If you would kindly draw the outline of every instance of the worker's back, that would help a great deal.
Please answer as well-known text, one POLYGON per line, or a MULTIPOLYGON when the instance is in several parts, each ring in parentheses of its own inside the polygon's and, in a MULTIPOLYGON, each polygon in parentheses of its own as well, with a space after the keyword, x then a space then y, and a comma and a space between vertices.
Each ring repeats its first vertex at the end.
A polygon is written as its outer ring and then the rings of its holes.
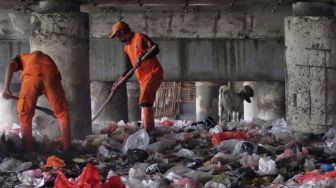
POLYGON ((21 66, 23 66, 18 68, 22 70, 22 72, 20 77, 21 81, 25 75, 35 76, 50 77, 59 76, 59 72, 57 67, 53 60, 47 55, 43 53, 40 51, 34 51, 34 52, 27 54, 22 54, 18 55, 19 60, 20 58, 21 66))

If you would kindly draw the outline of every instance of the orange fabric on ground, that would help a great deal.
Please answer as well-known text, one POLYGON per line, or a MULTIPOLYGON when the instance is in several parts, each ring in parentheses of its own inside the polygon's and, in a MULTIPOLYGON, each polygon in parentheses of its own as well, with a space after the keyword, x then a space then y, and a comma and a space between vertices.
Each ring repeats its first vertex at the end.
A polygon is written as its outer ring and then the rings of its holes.
POLYGON ((46 163, 44 167, 46 168, 50 167, 48 168, 53 168, 57 169, 61 168, 65 166, 65 164, 63 160, 55 156, 50 156, 49 158, 48 156, 46 163))
POLYGON ((55 114, 61 124, 60 125, 62 136, 64 132, 64 135, 69 138, 62 139, 70 142, 70 134, 69 123, 68 106, 63 88, 61 82, 61 77, 59 72, 55 64, 50 57, 40 52, 36 52, 31 54, 21 54, 18 56, 21 61, 21 68, 22 72, 20 78, 22 83, 19 96, 19 100, 17 105, 17 109, 19 114, 19 118, 22 128, 23 134, 23 138, 28 151, 30 148, 32 138, 31 133, 32 127, 31 123, 35 112, 35 108, 37 101, 38 97, 42 94, 44 94, 48 102, 55 114))
MULTIPOLYGON (((149 103, 154 104, 156 92, 160 85, 162 81, 163 77, 163 70, 157 58, 155 57, 148 59, 144 60, 141 64, 135 71, 136 76, 139 80, 140 86, 140 94, 139 103, 149 103)), ((130 42, 124 46, 124 51, 128 56, 134 68, 137 58, 148 50, 152 45, 150 41, 141 33, 134 33, 134 35, 130 42), (149 48, 143 49, 142 41, 146 42, 149 48)))

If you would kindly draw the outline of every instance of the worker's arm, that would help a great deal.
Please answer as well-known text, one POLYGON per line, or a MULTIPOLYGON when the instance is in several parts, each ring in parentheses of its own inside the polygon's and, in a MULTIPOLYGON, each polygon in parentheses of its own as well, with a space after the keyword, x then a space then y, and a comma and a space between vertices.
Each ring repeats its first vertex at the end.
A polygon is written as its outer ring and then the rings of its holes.
POLYGON ((10 86, 12 79, 14 71, 15 73, 18 69, 18 64, 14 60, 10 60, 7 67, 4 80, 4 86, 3 95, 2 93, 3 98, 7 99, 7 100, 12 98, 13 96, 10 90, 10 86))
MULTIPOLYGON (((125 55, 126 69, 121 75, 121 76, 125 77, 128 72, 132 69, 132 65, 128 55, 126 53, 125 55)), ((133 76, 134 72, 126 78, 127 80, 133 76)))
MULTIPOLYGON (((127 54, 125 54, 126 69, 114 83, 112 87, 112 89, 116 89, 118 86, 119 81, 122 79, 124 79, 124 78, 127 74, 132 68, 132 66, 129 58, 127 54)), ((128 75, 125 79, 127 80, 133 76, 134 72, 132 74, 128 75)))

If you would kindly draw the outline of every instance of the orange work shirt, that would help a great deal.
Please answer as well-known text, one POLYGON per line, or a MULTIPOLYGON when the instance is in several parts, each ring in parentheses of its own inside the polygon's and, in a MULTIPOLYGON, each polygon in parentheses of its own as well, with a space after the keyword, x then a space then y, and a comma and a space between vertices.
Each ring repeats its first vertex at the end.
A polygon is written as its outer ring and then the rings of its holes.
POLYGON ((19 55, 15 57, 14 61, 16 61, 18 66, 17 65, 17 70, 22 70, 21 74, 20 75, 20 79, 22 82, 25 75, 36 76, 49 77, 60 76, 60 74, 56 65, 54 61, 47 55, 39 51, 27 54, 19 54, 19 55), (18 59, 19 61, 15 60, 18 59))
MULTIPOLYGON (((124 51, 128 56, 133 67, 135 66, 137 58, 151 48, 153 44, 144 34, 135 32, 134 35, 129 43, 124 45, 124 51), (147 45, 141 45, 144 41, 147 45)), ((140 82, 145 79, 149 76, 154 75, 163 75, 163 70, 156 56, 152 58, 142 61, 140 67, 138 67, 135 71, 136 76, 139 80, 140 82)))

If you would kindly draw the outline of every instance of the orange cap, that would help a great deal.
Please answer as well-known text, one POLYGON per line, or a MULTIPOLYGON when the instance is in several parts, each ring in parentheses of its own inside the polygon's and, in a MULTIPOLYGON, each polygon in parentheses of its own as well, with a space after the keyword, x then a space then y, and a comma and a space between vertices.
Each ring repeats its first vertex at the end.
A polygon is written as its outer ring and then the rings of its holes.
POLYGON ((129 25, 122 21, 118 21, 112 25, 112 32, 110 36, 108 37, 112 38, 116 36, 114 35, 119 31, 123 29, 129 29, 129 25))

